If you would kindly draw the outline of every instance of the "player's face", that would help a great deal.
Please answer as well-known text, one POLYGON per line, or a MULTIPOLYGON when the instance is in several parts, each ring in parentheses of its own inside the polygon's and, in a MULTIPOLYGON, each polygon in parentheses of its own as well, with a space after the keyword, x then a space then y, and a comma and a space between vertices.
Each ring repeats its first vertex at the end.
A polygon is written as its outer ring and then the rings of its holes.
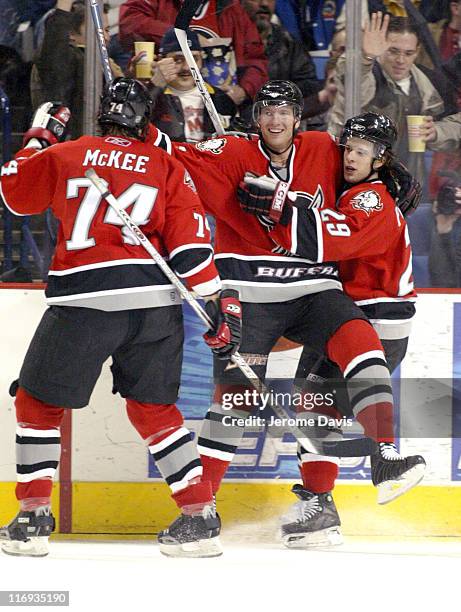
MULTIPOLYGON (((187 91, 195 87, 195 83, 187 63, 183 54, 179 52, 173 52, 166 55, 174 60, 175 66, 178 71, 177 77, 170 83, 172 87, 182 91, 187 91)), ((200 70, 202 66, 202 57, 200 51, 193 51, 192 54, 200 70)))
MULTIPOLYGON (((368 141, 358 138, 349 138, 344 147, 344 154, 343 158, 344 164, 344 178, 346 182, 355 184, 361 182, 369 176, 372 169, 372 165, 374 161, 375 145, 368 141)), ((375 168, 380 165, 380 162, 375 162, 375 168)))
POLYGON ((276 106, 266 106, 261 108, 258 120, 259 126, 263 140, 270 148, 276 151, 284 151, 291 145, 294 130, 299 126, 299 121, 295 119, 294 109, 291 104, 276 106))

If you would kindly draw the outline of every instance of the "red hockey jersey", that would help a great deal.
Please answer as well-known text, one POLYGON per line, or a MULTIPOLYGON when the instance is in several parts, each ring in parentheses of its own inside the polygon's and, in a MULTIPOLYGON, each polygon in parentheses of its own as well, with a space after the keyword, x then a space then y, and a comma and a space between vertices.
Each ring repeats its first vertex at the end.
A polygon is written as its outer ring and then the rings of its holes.
POLYGON ((3 167, 1 174, 1 194, 8 208, 15 214, 24 215, 40 213, 50 207, 60 223, 55 254, 51 265, 46 293, 48 304, 90 307, 103 310, 118 310, 163 306, 180 303, 177 291, 84 174, 86 169, 94 167, 119 202, 162 255, 169 257, 170 264, 179 276, 200 295, 208 295, 220 289, 221 284, 213 259, 213 254, 203 209, 190 176, 180 163, 159 148, 132 138, 85 136, 77 140, 55 145, 43 151, 24 149, 17 154, 16 159, 3 167))
POLYGON ((336 199, 336 193, 342 174, 340 154, 337 146, 328 134, 319 132, 299 133, 294 140, 294 146, 287 165, 287 176, 281 176, 271 162, 268 154, 258 138, 219 137, 196 144, 173 143, 174 153, 191 174, 206 211, 216 218, 215 251, 216 263, 224 285, 240 290, 240 299, 245 302, 283 302, 306 294, 334 288, 341 289, 337 265, 324 259, 319 266, 310 257, 279 254, 266 230, 254 215, 243 212, 237 198, 236 191, 246 172, 252 172, 257 175, 267 175, 288 181, 291 190, 300 192, 315 206, 333 206, 336 199))
POLYGON ((414 302, 416 297, 412 276, 411 249, 407 225, 399 209, 381 181, 372 181, 352 186, 342 194, 334 208, 315 209, 309 210, 293 207, 293 216, 288 226, 277 225, 269 234, 277 244, 300 257, 307 257, 319 263, 333 259, 340 262, 340 275, 345 292, 359 305, 374 325, 381 338, 393 339, 407 336, 409 332, 409 323, 415 311, 414 302))

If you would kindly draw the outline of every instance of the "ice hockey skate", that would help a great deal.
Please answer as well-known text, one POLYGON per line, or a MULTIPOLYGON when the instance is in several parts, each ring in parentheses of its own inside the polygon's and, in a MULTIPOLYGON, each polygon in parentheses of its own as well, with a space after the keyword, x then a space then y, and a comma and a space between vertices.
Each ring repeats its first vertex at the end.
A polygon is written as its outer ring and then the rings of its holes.
POLYGON ((378 490, 378 504, 386 504, 402 495, 418 484, 423 478, 426 466, 424 458, 419 455, 404 457, 398 453, 395 444, 391 443, 379 443, 377 452, 371 456, 371 471, 372 481, 378 490))
POLYGON ((300 484, 293 485, 292 492, 301 500, 290 508, 289 512, 282 518, 281 532, 283 544, 289 548, 308 548, 334 546, 342 544, 343 540, 340 528, 341 522, 334 501, 330 492, 319 494, 314 493, 303 488, 300 484))
POLYGON ((216 511, 215 504, 206 505, 200 513, 190 515, 182 514, 166 529, 158 534, 158 539, 160 546, 160 550, 164 555, 174 557, 213 557, 222 555, 222 549, 219 538, 221 523, 220 518, 216 511))
POLYGON ((55 520, 50 510, 50 506, 42 506, 33 511, 20 511, 16 517, 6 526, 0 528, 0 534, 1 550, 7 554, 17 556, 23 556, 42 557, 48 555, 49 551, 48 541, 50 534, 55 530, 55 520))

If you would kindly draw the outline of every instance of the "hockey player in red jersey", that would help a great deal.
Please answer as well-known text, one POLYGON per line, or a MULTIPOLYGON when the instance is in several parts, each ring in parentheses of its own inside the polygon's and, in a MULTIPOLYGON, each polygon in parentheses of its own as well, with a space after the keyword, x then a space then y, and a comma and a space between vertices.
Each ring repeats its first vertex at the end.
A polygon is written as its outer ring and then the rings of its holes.
POLYGON ((15 555, 42 556, 48 554, 48 537, 55 527, 50 508, 52 481, 60 460, 60 426, 65 409, 86 407, 104 362, 111 356, 114 390, 126 399, 127 416, 145 442, 182 513, 175 526, 188 536, 186 552, 181 546, 162 548, 162 552, 187 556, 214 556, 219 553, 219 522, 213 507, 211 483, 202 478, 202 468, 197 449, 175 404, 179 389, 183 339, 182 309, 178 293, 85 176, 85 170, 94 166, 119 202, 162 255, 168 256, 170 265, 187 285, 206 300, 206 308, 215 326, 204 337, 218 358, 227 358, 238 348, 240 333, 238 292, 222 290, 202 207, 188 173, 181 164, 159 148, 145 142, 152 103, 148 92, 140 82, 124 78, 113 81, 103 96, 98 121, 104 136, 88 136, 61 144, 69 111, 54 102, 40 106, 24 139, 24 148, 1 170, 1 195, 14 214, 37 214, 50 207, 61 225, 46 291, 48 307, 30 345, 14 389, 17 420, 17 497, 21 508, 16 518, 0 531, 3 552, 15 555))
MULTIPOLYGON (((254 106, 254 119, 259 131, 259 138, 218 137, 195 145, 176 144, 175 153, 190 171, 206 210, 216 218, 215 252, 217 265, 225 286, 239 288, 243 311, 243 321, 241 350, 261 377, 265 375, 268 355, 281 335, 326 354, 352 382, 381 377, 384 384, 378 393, 370 383, 363 391, 356 416, 368 436, 379 442, 375 464, 392 462, 384 453, 387 443, 393 443, 393 404, 389 373, 381 343, 365 315, 342 291, 336 262, 323 258, 321 263, 307 257, 296 257, 274 243, 266 226, 272 222, 261 215, 242 214, 236 191, 245 173, 270 176, 277 182, 278 190, 275 200, 281 201, 289 188, 307 205, 321 208, 333 205, 342 179, 341 157, 338 147, 328 134, 312 132, 297 134, 302 102, 299 90, 290 81, 271 81, 258 91, 254 106)), ((246 385, 239 372, 223 363, 215 362, 215 378, 218 383, 213 404, 206 418, 198 442, 204 469, 216 492, 243 435, 243 426, 224 424, 223 418, 230 413, 221 406, 224 390, 240 390, 246 385)), ((406 459, 396 455, 403 472, 425 461, 419 456, 406 459)), ((384 480, 392 479, 389 471, 384 480)))
MULTIPOLYGON (((344 151, 344 188, 334 207, 321 209, 306 209, 303 201, 290 194, 285 202, 277 202, 277 224, 271 222, 274 196, 278 187, 272 179, 247 177, 240 191, 243 209, 254 214, 263 215, 270 225, 269 234, 277 245, 294 254, 320 262, 331 259, 338 260, 341 280, 345 291, 366 314, 380 336, 391 373, 405 356, 416 297, 411 274, 411 250, 408 229, 401 211, 396 205, 397 188, 389 167, 393 160, 391 150, 396 138, 396 129, 388 117, 369 112, 350 119, 346 122, 341 140, 344 151)), ((292 490, 300 500, 285 517, 282 527, 282 538, 287 547, 302 548, 341 543, 340 522, 331 493, 338 473, 338 462, 332 458, 312 454, 298 446, 298 456, 303 485, 295 485, 292 490)), ((334 388, 334 380, 341 379, 341 372, 335 365, 304 348, 296 376, 297 380, 307 379, 308 392, 319 392, 334 388)), ((399 495, 408 483, 404 481, 393 486, 379 485, 383 466, 374 467, 377 457, 372 455, 373 479, 382 489, 379 497, 380 503, 386 503, 399 495)), ((356 408, 336 387, 334 397, 342 399, 341 414, 330 407, 328 416, 353 416, 356 408)), ((391 457, 398 457, 395 445, 387 443, 385 453, 391 457)), ((420 463, 412 468, 416 479, 422 477, 424 465, 420 463)), ((416 187, 413 197, 418 201, 420 193, 416 187)))

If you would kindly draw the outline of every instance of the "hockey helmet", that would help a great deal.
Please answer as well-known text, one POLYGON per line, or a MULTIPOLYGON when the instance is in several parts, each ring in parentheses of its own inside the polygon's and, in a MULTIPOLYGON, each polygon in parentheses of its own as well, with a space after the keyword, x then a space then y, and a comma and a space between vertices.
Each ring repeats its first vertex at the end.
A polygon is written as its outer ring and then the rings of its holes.
POLYGON ((261 87, 254 98, 253 111, 253 121, 257 123, 261 109, 266 106, 273 106, 292 105, 295 119, 300 121, 303 107, 303 96, 301 91, 295 83, 287 80, 271 80, 261 87))
POLYGON ((351 118, 346 121, 340 140, 340 145, 345 145, 348 139, 354 137, 366 140, 378 145, 376 153, 376 158, 381 158, 386 150, 391 150, 397 138, 397 130, 392 120, 385 115, 372 112, 366 112, 351 118))
POLYGON ((135 138, 144 138, 151 115, 153 103, 147 88, 141 82, 134 79, 119 77, 107 86, 101 98, 100 110, 97 121, 101 125, 117 125, 127 129, 135 138))

